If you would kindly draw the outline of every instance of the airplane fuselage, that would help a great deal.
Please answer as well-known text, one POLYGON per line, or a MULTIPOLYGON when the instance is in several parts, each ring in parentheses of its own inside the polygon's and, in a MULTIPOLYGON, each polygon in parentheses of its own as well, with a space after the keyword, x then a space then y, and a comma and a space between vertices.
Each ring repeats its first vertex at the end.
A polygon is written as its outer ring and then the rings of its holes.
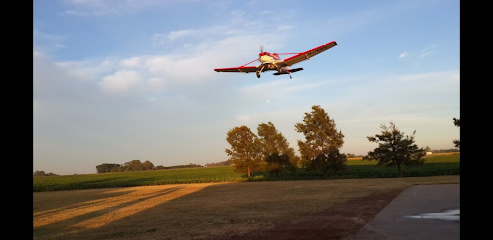
POLYGON ((271 70, 274 70, 278 72, 272 75, 276 75, 289 74, 291 79, 291 77, 290 73, 303 70, 303 68, 290 69, 289 66, 285 66, 286 64, 280 58, 278 54, 276 53, 271 54, 267 52, 261 52, 259 55, 259 61, 262 63, 255 68, 259 69, 256 72, 258 78, 260 78, 260 72, 271 70))
POLYGON ((282 69, 275 64, 282 61, 277 54, 271 54, 267 52, 261 52, 259 55, 259 59, 262 65, 264 65, 264 71, 267 70, 276 70, 280 71, 282 69))

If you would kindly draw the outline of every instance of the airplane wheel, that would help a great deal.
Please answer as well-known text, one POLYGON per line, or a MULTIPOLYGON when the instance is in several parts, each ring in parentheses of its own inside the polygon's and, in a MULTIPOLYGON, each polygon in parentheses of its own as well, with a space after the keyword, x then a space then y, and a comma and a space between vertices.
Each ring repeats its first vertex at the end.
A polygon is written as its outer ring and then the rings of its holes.
POLYGON ((257 71, 256 74, 258 79, 259 77, 260 79, 260 72, 257 71))

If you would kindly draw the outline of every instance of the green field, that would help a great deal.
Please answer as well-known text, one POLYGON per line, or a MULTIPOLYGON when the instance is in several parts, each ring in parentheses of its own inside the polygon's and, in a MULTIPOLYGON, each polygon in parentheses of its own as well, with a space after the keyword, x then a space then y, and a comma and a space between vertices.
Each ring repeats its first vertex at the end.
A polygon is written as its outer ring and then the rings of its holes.
MULTIPOLYGON (((124 172, 93 174, 38 177, 33 177, 33 192, 56 191, 84 189, 90 189, 143 186, 173 184, 203 183, 226 182, 243 182, 248 180, 245 174, 234 173, 233 167, 228 166, 226 167, 210 167, 183 169, 176 169, 130 172, 124 172)), ((425 164, 422 166, 408 167, 402 166, 403 177, 420 177, 435 176, 460 175, 460 153, 454 153, 452 154, 445 154, 429 155, 425 157, 425 164)), ((396 167, 391 167, 377 166, 376 161, 358 160, 348 160, 346 170, 330 174, 330 179, 386 178, 394 178, 398 176, 396 167)), ((281 175, 281 181, 298 180, 316 180, 322 178, 322 173, 318 171, 307 171, 300 169, 292 173, 286 173, 281 175)), ((275 177, 270 174, 262 172, 255 172, 251 181, 274 181, 275 177)))

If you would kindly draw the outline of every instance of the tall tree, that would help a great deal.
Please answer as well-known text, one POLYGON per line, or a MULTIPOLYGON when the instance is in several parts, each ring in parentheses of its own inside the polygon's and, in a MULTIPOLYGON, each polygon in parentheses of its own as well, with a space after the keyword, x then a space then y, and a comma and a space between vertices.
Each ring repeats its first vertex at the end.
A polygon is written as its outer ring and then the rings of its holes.
POLYGON ((140 171, 144 170, 144 166, 142 162, 139 160, 132 160, 132 161, 124 163, 124 168, 125 166, 126 171, 140 171))
POLYGON ((335 121, 318 105, 313 105, 311 113, 305 113, 303 123, 299 123, 295 124, 296 131, 305 134, 305 141, 298 140, 298 145, 300 150, 302 164, 309 169, 317 169, 322 170, 324 178, 328 178, 329 172, 335 172, 344 169, 347 161, 347 156, 339 151, 342 147, 344 143, 342 131, 337 131, 335 121))
POLYGON ((299 161, 299 157, 295 155, 293 148, 289 147, 289 143, 288 143, 286 138, 277 130, 272 122, 259 124, 257 129, 259 138, 260 138, 262 145, 262 151, 264 162, 263 168, 267 171, 275 174, 277 181, 279 178, 279 174, 285 171, 295 171, 297 162, 299 161))
MULTIPOLYGON (((454 141, 453 139, 454 146, 460 150, 460 140, 456 139, 454 141)), ((460 127, 460 119, 454 118, 453 119, 454 125, 458 127, 460 127)))
POLYGON ((399 177, 402 177, 402 172, 401 165, 411 166, 412 165, 421 165, 425 162, 422 158, 426 154, 424 149, 417 146, 414 139, 416 131, 415 130, 411 136, 406 135, 397 128, 393 122, 390 122, 389 126, 382 124, 380 125, 381 133, 374 136, 368 136, 367 139, 371 142, 377 143, 380 145, 372 151, 368 152, 367 156, 363 157, 363 160, 378 160, 378 165, 393 166, 397 166, 398 173, 399 177))
POLYGON ((155 170, 155 167, 153 163, 148 160, 147 160, 143 162, 143 169, 146 170, 155 170))
POLYGON ((238 127, 234 127, 228 131, 226 141, 231 145, 231 149, 227 149, 225 150, 228 156, 230 156, 229 160, 232 161, 235 166, 235 171, 239 173, 246 173, 250 182, 251 178, 251 172, 259 170, 262 162, 262 145, 260 139, 246 126, 242 126, 238 127))

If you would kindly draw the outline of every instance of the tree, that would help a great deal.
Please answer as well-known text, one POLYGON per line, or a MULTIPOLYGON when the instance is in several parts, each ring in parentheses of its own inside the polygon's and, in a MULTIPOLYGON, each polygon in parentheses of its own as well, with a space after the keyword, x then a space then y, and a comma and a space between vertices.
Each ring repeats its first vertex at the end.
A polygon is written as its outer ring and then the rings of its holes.
POLYGON ((266 123, 268 124, 263 123, 259 124, 257 129, 259 138, 262 144, 262 153, 265 166, 263 166, 264 169, 272 173, 276 174, 276 181, 279 177, 279 173, 287 170, 292 171, 296 170, 296 165, 299 160, 299 157, 295 155, 294 149, 290 147, 288 142, 286 138, 279 132, 271 122, 266 123))
POLYGON ((97 173, 106 173, 114 171, 113 169, 116 168, 120 167, 120 164, 112 163, 104 163, 100 165, 97 165, 96 167, 97 173))
POLYGON ((424 149, 425 152, 431 152, 432 151, 430 147, 428 146, 427 145, 424 149))
POLYGON ((266 163, 264 166, 265 170, 274 174, 275 174, 276 181, 277 180, 279 180, 279 175, 281 172, 288 171, 295 171, 296 167, 295 166, 290 160, 289 156, 286 154, 279 154, 278 152, 274 152, 265 159, 266 163))
POLYGON ((125 169, 128 171, 140 171, 144 170, 144 166, 142 162, 139 160, 132 160, 132 161, 124 163, 125 169))
POLYGON ((344 136, 341 131, 337 131, 335 121, 329 117, 327 113, 318 105, 313 105, 311 113, 305 113, 303 123, 298 123, 294 125, 297 132, 302 132, 305 136, 305 141, 298 140, 298 145, 300 150, 302 163, 307 169, 312 170, 318 169, 322 170, 324 179, 328 178, 329 172, 334 172, 344 169, 347 161, 347 157, 345 154, 341 154, 339 149, 343 146, 344 141, 343 140, 344 136))
POLYGON ((112 168, 111 169, 110 171, 113 172, 124 172, 128 170, 126 166, 119 164, 117 165, 120 165, 112 168))
POLYGON ((307 169, 318 169, 323 171, 325 180, 328 176, 328 175, 345 169, 347 160, 347 155, 341 153, 337 150, 333 150, 335 151, 331 151, 317 155, 314 160, 307 162, 307 169))
POLYGON ((389 126, 382 124, 380 125, 381 133, 374 136, 368 136, 367 139, 371 142, 378 143, 379 147, 375 148, 374 151, 370 151, 367 156, 363 157, 363 160, 378 160, 378 165, 393 166, 397 166, 398 173, 399 177, 402 177, 402 172, 401 165, 411 166, 414 165, 421 165, 425 162, 422 158, 426 154, 423 148, 419 148, 414 142, 415 130, 411 136, 404 136, 404 133, 399 131, 399 130, 392 121, 389 126))
MULTIPOLYGON (((460 140, 456 139, 454 141, 453 139, 454 147, 455 147, 459 149, 460 151, 460 140)), ((454 118, 453 119, 454 125, 458 127, 460 127, 460 119, 454 118)))
POLYGON ((235 171, 239 173, 246 173, 250 182, 251 178, 251 172, 259 170, 262 160, 262 148, 260 139, 246 126, 239 126, 241 127, 236 127, 228 131, 226 141, 231 145, 231 149, 227 149, 225 150, 228 156, 230 156, 229 160, 231 160, 235 166, 235 171))
POLYGON ((146 170, 155 170, 155 165, 154 167, 153 163, 148 160, 146 160, 143 164, 143 169, 146 170))
POLYGON ((33 174, 34 177, 45 176, 46 175, 44 171, 40 171, 36 170, 33 174))

